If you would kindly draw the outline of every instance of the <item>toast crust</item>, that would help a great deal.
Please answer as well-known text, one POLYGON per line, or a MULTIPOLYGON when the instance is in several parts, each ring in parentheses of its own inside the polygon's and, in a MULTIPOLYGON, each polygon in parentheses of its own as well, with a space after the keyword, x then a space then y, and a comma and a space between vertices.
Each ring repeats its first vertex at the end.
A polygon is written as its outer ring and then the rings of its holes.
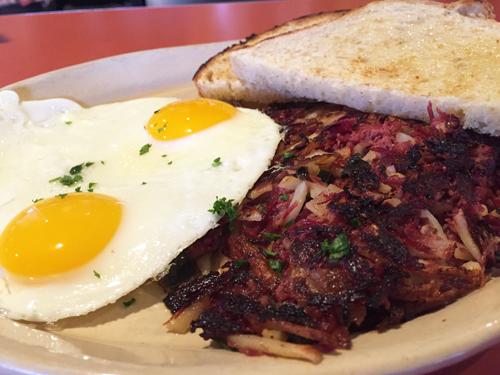
POLYGON ((257 35, 253 34, 249 36, 244 40, 227 48, 211 58, 206 63, 202 64, 195 74, 193 80, 201 97, 209 97, 227 101, 235 101, 243 103, 247 106, 253 106, 260 103, 264 100, 268 102, 277 101, 282 98, 278 95, 252 87, 247 86, 235 76, 231 66, 230 57, 235 51, 255 45, 264 40, 276 37, 307 28, 317 24, 329 22, 334 20, 349 12, 348 10, 338 10, 330 12, 324 12, 307 15, 294 19, 257 35))

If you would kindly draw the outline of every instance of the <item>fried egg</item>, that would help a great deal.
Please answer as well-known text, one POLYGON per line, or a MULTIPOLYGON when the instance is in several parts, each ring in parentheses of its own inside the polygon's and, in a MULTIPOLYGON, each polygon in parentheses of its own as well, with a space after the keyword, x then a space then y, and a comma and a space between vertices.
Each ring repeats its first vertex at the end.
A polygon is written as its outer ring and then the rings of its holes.
POLYGON ((266 170, 280 140, 278 125, 260 112, 231 106, 222 102, 204 99, 181 101, 171 98, 146 98, 85 108, 70 100, 60 99, 20 102, 16 92, 2 91, 0 97, 0 314, 12 319, 51 322, 67 317, 82 315, 113 302, 162 272, 181 251, 216 226, 219 217, 209 211, 217 198, 234 199, 235 203, 241 201, 260 175, 266 170))

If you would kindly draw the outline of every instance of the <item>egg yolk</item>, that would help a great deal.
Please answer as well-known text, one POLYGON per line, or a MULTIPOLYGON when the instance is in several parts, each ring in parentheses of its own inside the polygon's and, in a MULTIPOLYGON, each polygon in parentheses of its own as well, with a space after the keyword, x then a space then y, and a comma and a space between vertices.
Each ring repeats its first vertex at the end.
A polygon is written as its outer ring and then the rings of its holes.
POLYGON ((160 140, 172 140, 184 137, 195 133, 229 119, 237 114, 237 109, 226 103, 216 100, 199 98, 191 100, 177 102, 167 105, 156 111, 149 121, 146 127, 149 134, 154 138, 160 140))
POLYGON ((90 261, 104 249, 115 233, 120 222, 122 213, 122 204, 112 197, 106 195, 94 193, 71 193, 63 197, 57 196, 39 201, 18 214, 6 227, 0 236, 0 263, 5 270, 17 275, 30 277, 47 276, 56 274, 74 269, 90 261))

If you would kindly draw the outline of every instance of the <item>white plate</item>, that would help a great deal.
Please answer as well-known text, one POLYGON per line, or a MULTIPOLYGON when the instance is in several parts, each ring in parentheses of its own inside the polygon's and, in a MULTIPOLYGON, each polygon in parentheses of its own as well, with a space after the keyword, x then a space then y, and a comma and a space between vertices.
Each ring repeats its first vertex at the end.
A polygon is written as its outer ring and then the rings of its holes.
MULTIPOLYGON (((210 348, 208 343, 195 334, 181 335, 167 334, 162 324, 169 316, 161 301, 164 292, 154 283, 144 286, 113 304, 84 317, 66 319, 50 327, 16 322, 0 318, 0 373, 19 374, 33 373, 56 374, 184 374, 248 374, 379 374, 402 373, 415 374, 432 370, 462 359, 500 340, 500 278, 494 278, 482 289, 437 312, 423 316, 383 333, 372 332, 353 338, 353 350, 326 355, 322 363, 315 365, 300 361, 268 357, 247 357, 241 354, 210 348), (125 310, 122 303, 134 296, 138 302, 125 310)), ((146 51, 104 59, 52 72, 5 87, 17 91, 23 100, 56 97, 69 97, 86 106, 144 96, 162 95, 189 98, 197 95, 191 78, 200 64, 230 43, 213 44, 146 51)))

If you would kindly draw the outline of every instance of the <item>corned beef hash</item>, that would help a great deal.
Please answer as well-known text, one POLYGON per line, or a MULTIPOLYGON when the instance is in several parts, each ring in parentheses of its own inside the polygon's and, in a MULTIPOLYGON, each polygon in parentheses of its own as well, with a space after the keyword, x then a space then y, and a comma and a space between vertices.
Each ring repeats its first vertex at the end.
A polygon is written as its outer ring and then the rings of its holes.
POLYGON ((305 359, 318 363, 322 354, 350 346, 350 333, 375 329, 382 330, 448 304, 485 284, 491 268, 498 266, 500 231, 500 198, 499 183, 500 142, 498 138, 463 130, 456 117, 439 111, 435 114, 429 104, 430 124, 383 115, 363 113, 343 106, 321 103, 271 105, 262 111, 282 126, 282 139, 270 168, 260 178, 239 207, 221 197, 214 205, 213 211, 224 217, 220 225, 188 248, 183 255, 173 262, 170 273, 159 283, 170 290, 164 302, 174 315, 166 324, 170 331, 179 333, 201 329, 202 338, 212 339, 246 354, 267 354, 305 359), (196 277, 171 288, 190 268, 198 273, 196 277))

